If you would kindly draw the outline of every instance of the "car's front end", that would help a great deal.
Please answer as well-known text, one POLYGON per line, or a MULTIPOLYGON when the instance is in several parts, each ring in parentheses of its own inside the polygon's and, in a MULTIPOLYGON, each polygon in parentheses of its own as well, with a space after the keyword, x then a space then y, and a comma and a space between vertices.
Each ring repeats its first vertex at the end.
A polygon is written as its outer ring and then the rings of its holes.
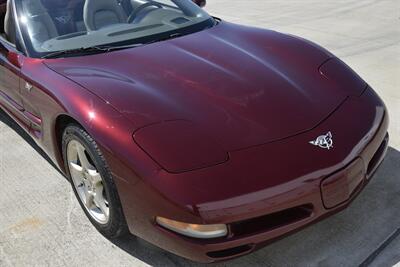
MULTIPOLYGON (((222 22, 213 28, 180 38, 136 48, 114 52, 112 62, 107 53, 81 58, 49 59, 44 62, 49 68, 94 93, 120 114, 118 125, 103 130, 111 133, 112 138, 98 143, 114 176, 127 224, 131 233, 171 252, 196 261, 207 262, 227 259, 249 253, 269 242, 319 220, 346 207, 369 181, 385 154, 388 140, 388 115, 384 104, 371 88, 346 65, 324 49, 300 38, 222 22)), ((102 128, 101 118, 108 115, 97 114, 98 127, 102 128)))
MULTIPOLYGON (((44 135, 52 145, 54 154, 71 139, 86 144, 86 150, 97 154, 99 161, 82 165, 81 156, 56 156, 63 170, 63 161, 79 169, 78 178, 88 179, 87 167, 97 167, 108 178, 100 180, 103 201, 107 207, 108 223, 94 224, 106 236, 117 236, 122 228, 108 227, 109 221, 124 227, 123 213, 131 233, 171 252, 196 261, 211 262, 247 254, 274 240, 319 220, 346 207, 371 179, 384 157, 388 143, 388 115, 385 105, 370 87, 346 65, 324 49, 304 39, 275 32, 242 26, 216 20, 188 1, 166 1, 170 4, 138 1, 125 2, 71 1, 70 6, 62 1, 43 1, 17 0, 15 4, 20 36, 24 42, 27 56, 32 57, 23 69, 25 76, 38 76, 39 69, 48 74, 40 79, 44 91, 63 107, 61 112, 44 117, 51 125, 44 135), (66 130, 57 124, 60 117, 67 117, 66 130), (84 11, 78 19, 72 19, 75 10, 84 11), (109 11, 116 16, 117 23, 108 17, 109 11), (84 137, 76 138, 79 132, 85 132, 84 137), (65 4, 67 13, 59 17, 64 8, 65 4), (68 127, 73 120, 74 130, 68 127)), ((77 182, 73 189, 83 187, 77 182)), ((50 108, 42 108, 46 114, 50 108)), ((93 191, 90 183, 87 191, 93 191)))
POLYGON ((120 184, 119 188, 126 217, 132 233, 174 253, 196 261, 207 262, 232 258, 249 253, 276 239, 337 212, 346 207, 368 183, 383 159, 388 145, 388 116, 385 106, 371 88, 367 87, 361 96, 349 97, 329 118, 313 129, 289 138, 229 153, 229 161, 214 166, 197 170, 175 174, 160 170, 151 172, 144 183, 141 179, 134 184, 120 184), (332 142, 329 148, 317 146, 309 142, 328 132, 332 134, 332 142), (192 228, 207 232, 207 224, 211 233, 204 233, 204 236, 185 233, 182 229, 192 228), (226 226, 226 233, 221 225, 226 226))

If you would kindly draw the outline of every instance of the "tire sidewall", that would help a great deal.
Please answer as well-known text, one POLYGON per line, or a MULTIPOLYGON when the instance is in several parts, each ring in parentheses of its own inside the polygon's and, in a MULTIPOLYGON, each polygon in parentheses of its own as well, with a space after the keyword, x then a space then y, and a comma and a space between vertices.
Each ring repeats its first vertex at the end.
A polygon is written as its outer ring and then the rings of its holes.
POLYGON ((97 146, 96 142, 92 139, 88 133, 78 126, 74 125, 68 125, 65 130, 62 137, 62 151, 66 173, 78 202, 91 222, 97 229, 100 233, 109 238, 115 238, 123 235, 126 231, 126 225, 116 187, 113 180, 111 173, 105 161, 105 160, 97 146), (71 176, 67 158, 67 148, 69 143, 74 140, 82 144, 93 162, 102 179, 105 192, 109 205, 109 219, 106 224, 102 224, 96 221, 88 211, 81 199, 77 191, 71 176))

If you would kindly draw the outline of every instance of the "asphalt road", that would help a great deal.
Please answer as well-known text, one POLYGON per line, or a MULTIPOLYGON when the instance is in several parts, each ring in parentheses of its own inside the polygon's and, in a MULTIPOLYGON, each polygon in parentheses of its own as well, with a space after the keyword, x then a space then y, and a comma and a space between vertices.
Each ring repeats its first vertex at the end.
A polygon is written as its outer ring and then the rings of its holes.
MULTIPOLYGON (((348 209, 334 216, 252 254, 217 266, 357 266, 363 263, 372 266, 392 266, 400 261, 400 195, 400 0, 287 0, 283 1, 255 0, 209 0, 207 10, 212 14, 232 22, 272 29, 305 37, 329 49, 356 70, 383 98, 387 104, 391 117, 390 132, 391 136, 390 147, 386 160, 368 187, 348 209)), ((143 266, 148 265, 163 266, 167 265, 190 266, 195 264, 163 251, 143 241, 131 237, 112 243, 104 238, 91 226, 78 205, 67 181, 46 159, 38 148, 32 142, 4 113, 0 112, 0 266, 143 266)))

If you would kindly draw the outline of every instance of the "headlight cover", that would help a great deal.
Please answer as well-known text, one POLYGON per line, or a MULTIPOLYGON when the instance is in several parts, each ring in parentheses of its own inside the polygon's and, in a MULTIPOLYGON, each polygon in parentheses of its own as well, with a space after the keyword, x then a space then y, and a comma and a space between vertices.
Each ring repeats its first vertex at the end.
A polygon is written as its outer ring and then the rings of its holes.
POLYGON ((181 234, 185 236, 201 239, 210 239, 214 238, 223 237, 228 234, 227 226, 224 224, 202 225, 185 223, 172 220, 161 217, 156 217, 156 221, 159 225, 172 231, 181 234))
POLYGON ((229 158, 227 153, 200 128, 193 123, 188 121, 178 120, 155 124, 142 128, 135 132, 133 137, 136 143, 156 162, 165 170, 170 173, 181 173, 185 172, 213 166, 226 162, 229 158))

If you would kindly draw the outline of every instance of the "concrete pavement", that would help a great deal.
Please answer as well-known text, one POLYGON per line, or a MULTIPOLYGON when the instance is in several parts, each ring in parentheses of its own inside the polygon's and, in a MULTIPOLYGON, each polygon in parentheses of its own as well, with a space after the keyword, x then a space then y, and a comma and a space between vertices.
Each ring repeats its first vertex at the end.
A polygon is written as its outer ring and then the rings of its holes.
MULTIPOLYGON (((290 0, 282 1, 260 0, 209 0, 207 11, 228 21, 286 32, 307 38, 327 48, 340 57, 359 73, 383 98, 387 104, 391 117, 391 143, 387 158, 371 183, 348 209, 334 216, 252 254, 217 266, 359 266, 373 253, 377 255, 367 263, 371 266, 392 266, 400 261, 400 236, 394 235, 400 226, 400 32, 400 0, 394 0, 290 0), (392 236, 391 242, 385 243, 392 236)), ((40 150, 4 113, 0 112, 0 266, 197 266, 192 263, 163 251, 141 240, 130 238, 113 243, 102 237, 90 224, 81 210, 66 179, 46 161, 40 150)))

